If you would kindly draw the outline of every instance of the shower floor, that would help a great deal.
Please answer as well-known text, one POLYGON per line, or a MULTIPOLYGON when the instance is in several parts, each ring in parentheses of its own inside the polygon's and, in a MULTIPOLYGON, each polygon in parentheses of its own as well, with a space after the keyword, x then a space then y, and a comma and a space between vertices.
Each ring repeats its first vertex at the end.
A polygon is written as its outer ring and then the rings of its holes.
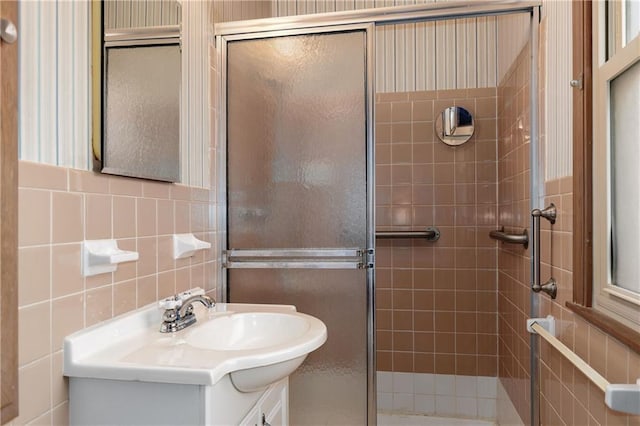
POLYGON ((416 415, 386 414, 378 414, 377 419, 378 426, 495 426, 496 423, 489 421, 469 419, 452 418, 416 415))

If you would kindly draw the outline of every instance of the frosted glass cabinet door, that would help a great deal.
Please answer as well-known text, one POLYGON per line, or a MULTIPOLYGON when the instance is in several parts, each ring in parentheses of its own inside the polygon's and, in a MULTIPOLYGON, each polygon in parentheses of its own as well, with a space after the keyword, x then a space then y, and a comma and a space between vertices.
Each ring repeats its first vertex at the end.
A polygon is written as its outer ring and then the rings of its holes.
POLYGON ((173 182, 179 181, 180 175, 180 85, 181 73, 180 62, 181 54, 179 45, 162 45, 160 46, 113 47, 107 49, 105 59, 107 63, 106 75, 103 153, 103 173, 137 177, 173 182))
POLYGON ((227 75, 228 199, 229 248, 297 248, 364 247, 366 234, 366 154, 365 31, 290 36, 229 42, 227 75))

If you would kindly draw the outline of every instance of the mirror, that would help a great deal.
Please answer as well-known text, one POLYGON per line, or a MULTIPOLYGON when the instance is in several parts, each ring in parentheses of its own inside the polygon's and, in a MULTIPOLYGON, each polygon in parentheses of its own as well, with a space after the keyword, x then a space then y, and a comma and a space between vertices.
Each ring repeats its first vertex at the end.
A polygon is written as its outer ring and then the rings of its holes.
POLYGON ((471 113, 463 107, 447 107, 436 117, 435 124, 435 130, 437 135, 441 141, 450 146, 458 146, 468 141, 472 136, 474 132, 474 121, 471 113))
POLYGON ((101 71, 99 84, 94 83, 94 93, 99 95, 101 101, 93 106, 100 110, 94 115, 94 141, 94 170, 103 173, 171 182, 178 182, 180 178, 180 84, 181 80, 180 7, 176 0, 131 0, 119 1, 107 0, 100 3, 100 19, 96 21, 100 28, 100 47, 93 46, 100 54, 98 67, 101 71))

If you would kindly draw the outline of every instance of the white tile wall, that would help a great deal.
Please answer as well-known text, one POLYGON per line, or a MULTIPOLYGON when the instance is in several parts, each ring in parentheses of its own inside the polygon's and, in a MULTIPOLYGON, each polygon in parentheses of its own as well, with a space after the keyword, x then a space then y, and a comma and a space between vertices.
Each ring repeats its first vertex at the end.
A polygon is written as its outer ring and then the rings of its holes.
POLYGON ((496 420, 497 377, 488 377, 411 373, 377 372, 377 399, 379 412, 389 413, 452 416, 479 419, 496 420))

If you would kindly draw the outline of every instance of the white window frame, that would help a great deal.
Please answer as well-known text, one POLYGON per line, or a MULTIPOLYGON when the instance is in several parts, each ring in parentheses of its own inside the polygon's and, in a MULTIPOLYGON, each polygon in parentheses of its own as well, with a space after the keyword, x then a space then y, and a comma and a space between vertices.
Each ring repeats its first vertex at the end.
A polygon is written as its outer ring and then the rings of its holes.
POLYGON ((593 276, 593 307, 597 310, 640 332, 640 294, 614 285, 611 279, 610 253, 611 249, 611 218, 610 161, 609 82, 640 60, 640 36, 636 36, 632 41, 624 41, 623 20, 624 18, 620 1, 612 3, 615 20, 612 33, 614 41, 610 48, 613 52, 607 60, 606 55, 608 42, 605 9, 608 4, 604 1, 593 1, 593 112, 594 135, 593 150, 593 276))

